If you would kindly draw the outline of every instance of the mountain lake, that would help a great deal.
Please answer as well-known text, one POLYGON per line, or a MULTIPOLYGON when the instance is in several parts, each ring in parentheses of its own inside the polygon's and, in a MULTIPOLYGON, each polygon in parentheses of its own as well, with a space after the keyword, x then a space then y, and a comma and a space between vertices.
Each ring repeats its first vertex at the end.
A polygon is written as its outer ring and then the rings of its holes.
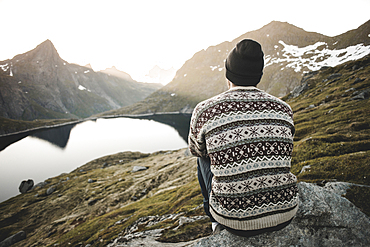
POLYGON ((92 160, 108 155, 126 151, 137 151, 145 153, 150 153, 158 151, 173 150, 187 147, 187 135, 189 127, 190 116, 181 114, 147 116, 145 119, 119 117, 117 118, 101 119, 85 121, 78 124, 69 125, 4 137, 0 137, 0 203, 20 193, 18 188, 22 180, 32 179, 35 184, 63 173, 68 173, 92 160))

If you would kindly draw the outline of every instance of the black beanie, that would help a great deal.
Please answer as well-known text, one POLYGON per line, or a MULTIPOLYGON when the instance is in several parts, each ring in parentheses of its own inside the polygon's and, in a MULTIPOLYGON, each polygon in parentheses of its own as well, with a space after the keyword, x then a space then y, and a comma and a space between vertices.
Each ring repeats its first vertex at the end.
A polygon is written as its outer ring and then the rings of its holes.
POLYGON ((240 86, 256 86, 259 82, 261 78, 263 73, 264 63, 264 55, 260 44, 255 41, 248 39, 244 39, 239 42, 236 46, 229 54, 227 58, 225 63, 226 71, 226 78, 234 84, 240 86))

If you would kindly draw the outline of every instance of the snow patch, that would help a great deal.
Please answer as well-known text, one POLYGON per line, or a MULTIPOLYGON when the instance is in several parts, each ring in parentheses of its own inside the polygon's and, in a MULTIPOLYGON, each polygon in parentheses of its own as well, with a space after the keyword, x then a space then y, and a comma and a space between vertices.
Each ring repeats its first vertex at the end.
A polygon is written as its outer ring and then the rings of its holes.
POLYGON ((81 84, 80 86, 79 84, 78 89, 82 91, 83 90, 87 90, 85 91, 91 92, 91 90, 89 90, 83 86, 81 84))
POLYGON ((184 74, 184 77, 188 76, 186 75, 188 74, 184 74))
POLYGON ((8 63, 7 63, 3 65, 0 65, 0 67, 5 73, 9 68, 8 63))
POLYGON ((55 65, 55 67, 58 67, 58 65, 55 65))
POLYGON ((172 93, 171 96, 172 97, 176 95, 175 93, 172 93))
MULTIPOLYGON (((266 67, 275 64, 279 64, 284 63, 286 67, 293 68, 295 72, 299 72, 303 69, 314 71, 318 70, 324 66, 329 66, 333 67, 351 60, 356 60, 370 54, 370 45, 365 47, 362 43, 357 45, 338 50, 332 50, 328 49, 328 45, 324 42, 318 42, 312 45, 300 48, 297 46, 285 44, 281 39, 279 42, 284 47, 281 51, 281 56, 272 58, 269 56, 265 56, 265 61, 266 67)), ((279 55, 279 52, 276 53, 279 55)))
POLYGON ((83 72, 85 73, 85 74, 90 72, 90 70, 87 70, 83 72))
POLYGON ((13 73, 11 67, 10 70, 10 74, 8 75, 13 76, 13 73))
POLYGON ((370 34, 368 34, 368 37, 370 37, 370 34))
POLYGON ((269 34, 268 34, 265 36, 269 37, 269 34))
POLYGON ((21 81, 19 81, 18 84, 21 84, 21 81))
POLYGON ((211 70, 213 71, 219 67, 217 66, 210 66, 211 70))
POLYGON ((64 65, 66 65, 65 61, 63 64, 64 65))
POLYGON ((217 69, 220 71, 221 71, 224 69, 222 68, 217 69))

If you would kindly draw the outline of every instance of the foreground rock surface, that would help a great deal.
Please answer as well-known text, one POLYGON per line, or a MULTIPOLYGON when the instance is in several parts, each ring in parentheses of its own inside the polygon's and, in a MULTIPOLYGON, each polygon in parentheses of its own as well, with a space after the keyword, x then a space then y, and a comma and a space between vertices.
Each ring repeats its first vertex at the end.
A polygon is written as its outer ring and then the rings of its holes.
POLYGON ((343 246, 370 246, 370 219, 349 201, 331 190, 312 184, 302 182, 298 184, 299 189, 300 203, 299 209, 296 216, 290 225, 280 231, 267 233, 248 238, 236 236, 224 230, 220 234, 203 239, 197 242, 194 246, 203 247, 220 246, 218 247, 249 246, 310 246, 314 247, 321 246, 334 246, 338 247, 343 246))

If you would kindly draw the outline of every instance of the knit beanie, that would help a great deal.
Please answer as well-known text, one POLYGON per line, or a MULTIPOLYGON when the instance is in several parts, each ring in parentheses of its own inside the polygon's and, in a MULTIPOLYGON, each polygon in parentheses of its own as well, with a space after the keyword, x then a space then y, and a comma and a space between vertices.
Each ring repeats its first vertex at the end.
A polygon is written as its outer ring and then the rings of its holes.
POLYGON ((256 86, 259 82, 261 78, 263 73, 264 63, 264 56, 263 52, 259 43, 253 40, 248 39, 244 39, 239 42, 236 46, 229 54, 227 58, 225 63, 226 71, 226 78, 234 84, 240 86, 256 86))

